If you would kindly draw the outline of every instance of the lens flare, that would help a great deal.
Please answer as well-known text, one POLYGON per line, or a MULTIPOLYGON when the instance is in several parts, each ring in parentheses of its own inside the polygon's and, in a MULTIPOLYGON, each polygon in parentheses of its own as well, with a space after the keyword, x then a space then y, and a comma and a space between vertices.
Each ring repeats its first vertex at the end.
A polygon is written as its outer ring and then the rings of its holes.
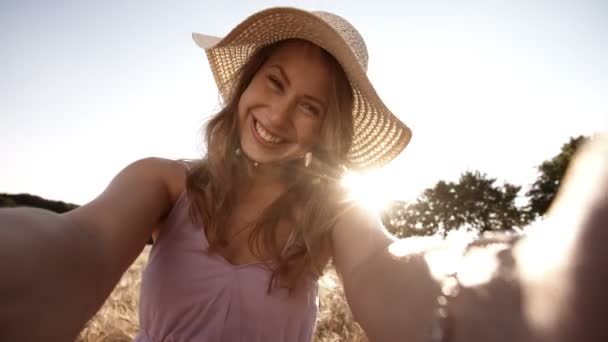
POLYGON ((361 204, 365 207, 375 212, 380 212, 388 206, 393 199, 397 198, 392 195, 390 179, 381 176, 381 174, 372 172, 368 173, 361 173, 347 172, 341 180, 341 184, 349 191, 349 200, 355 201, 361 204))

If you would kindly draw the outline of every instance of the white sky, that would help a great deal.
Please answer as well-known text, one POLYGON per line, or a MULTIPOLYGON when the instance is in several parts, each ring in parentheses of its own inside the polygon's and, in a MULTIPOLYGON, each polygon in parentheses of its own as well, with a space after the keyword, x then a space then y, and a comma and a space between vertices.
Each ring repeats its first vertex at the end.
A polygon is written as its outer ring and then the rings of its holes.
POLYGON ((0 192, 27 192, 49 198, 82 204, 96 196, 119 170, 132 161, 149 155, 170 158, 197 157, 201 153, 199 128, 206 118, 218 108, 218 96, 204 54, 191 40, 192 30, 221 36, 252 12, 274 5, 282 5, 327 10, 343 16, 354 24, 366 40, 370 56, 369 76, 387 105, 414 130, 413 140, 405 152, 384 170, 377 186, 397 198, 410 199, 439 180, 454 180, 465 170, 479 170, 491 176, 525 186, 535 180, 535 166, 556 154, 569 137, 608 130, 608 1, 472 1, 228 1, 35 1, 3 0, 0 6, 0 192))

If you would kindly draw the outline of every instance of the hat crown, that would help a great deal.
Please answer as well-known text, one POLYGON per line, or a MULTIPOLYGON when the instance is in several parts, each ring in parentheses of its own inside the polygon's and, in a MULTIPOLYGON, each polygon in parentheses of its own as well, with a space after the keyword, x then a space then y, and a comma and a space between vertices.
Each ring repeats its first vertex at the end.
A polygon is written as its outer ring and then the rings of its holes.
POLYGON ((356 57, 359 63, 367 73, 368 61, 368 54, 367 47, 363 38, 356 28, 345 19, 332 13, 323 11, 313 11, 312 13, 332 27, 344 40, 356 57))

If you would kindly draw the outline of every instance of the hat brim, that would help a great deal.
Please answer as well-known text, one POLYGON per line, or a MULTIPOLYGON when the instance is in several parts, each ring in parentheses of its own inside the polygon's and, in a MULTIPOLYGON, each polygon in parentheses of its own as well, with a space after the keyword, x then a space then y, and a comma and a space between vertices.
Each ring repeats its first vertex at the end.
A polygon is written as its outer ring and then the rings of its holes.
POLYGON ((302 39, 314 43, 333 55, 344 70, 351 83, 354 101, 354 132, 353 143, 348 158, 354 168, 363 169, 382 166, 398 155, 408 144, 412 135, 411 130, 388 109, 378 95, 366 74, 366 61, 361 60, 344 39, 344 32, 339 32, 340 27, 333 27, 321 14, 293 8, 271 8, 254 14, 239 24, 223 38, 193 32, 193 39, 199 47, 205 50, 214 76, 223 97, 227 96, 226 85, 230 85, 239 69, 256 49, 262 46, 286 39, 302 39))

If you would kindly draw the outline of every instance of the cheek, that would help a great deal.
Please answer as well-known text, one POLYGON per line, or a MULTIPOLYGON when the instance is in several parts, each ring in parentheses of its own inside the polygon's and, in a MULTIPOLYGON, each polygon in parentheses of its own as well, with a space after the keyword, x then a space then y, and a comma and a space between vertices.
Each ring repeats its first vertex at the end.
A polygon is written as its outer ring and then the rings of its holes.
POLYGON ((244 116, 245 110, 245 105, 241 98, 238 103, 237 108, 237 116, 239 128, 242 127, 243 122, 245 118, 245 114, 244 116))
POLYGON ((302 143, 309 145, 314 145, 321 141, 321 128, 322 126, 320 122, 312 122, 308 120, 304 120, 300 124, 295 127, 300 127, 299 133, 302 143))
POLYGON ((253 107, 262 103, 263 103, 265 98, 263 90, 259 84, 259 79, 254 78, 244 91, 239 98, 237 110, 238 110, 240 116, 245 116, 247 111, 253 107))
POLYGON ((251 105, 251 99, 250 88, 248 87, 241 95, 238 101, 237 107, 237 111, 239 127, 241 127, 245 120, 247 111, 248 109, 251 105))

